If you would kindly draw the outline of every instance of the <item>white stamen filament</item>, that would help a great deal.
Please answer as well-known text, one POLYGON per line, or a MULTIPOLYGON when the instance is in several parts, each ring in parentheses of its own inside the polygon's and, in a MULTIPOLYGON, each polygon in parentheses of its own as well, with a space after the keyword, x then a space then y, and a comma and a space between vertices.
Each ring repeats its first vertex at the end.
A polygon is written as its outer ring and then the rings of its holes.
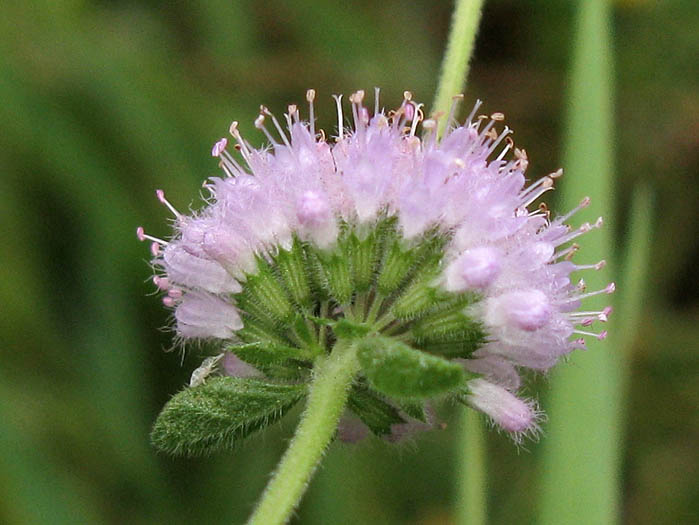
POLYGON ((344 133, 343 126, 343 114, 341 101, 342 99, 342 95, 332 95, 336 102, 337 111, 338 125, 338 139, 339 141, 343 140, 344 133))
POLYGON ((269 109, 264 106, 261 106, 261 111, 272 119, 273 124, 283 141, 286 146, 291 149, 291 145, 286 134, 278 121, 273 113, 270 112, 269 109))
POLYGON ((314 89, 309 89, 306 93, 306 99, 309 104, 309 117, 310 131, 311 135, 315 140, 315 126, 314 105, 314 101, 316 93, 314 89))

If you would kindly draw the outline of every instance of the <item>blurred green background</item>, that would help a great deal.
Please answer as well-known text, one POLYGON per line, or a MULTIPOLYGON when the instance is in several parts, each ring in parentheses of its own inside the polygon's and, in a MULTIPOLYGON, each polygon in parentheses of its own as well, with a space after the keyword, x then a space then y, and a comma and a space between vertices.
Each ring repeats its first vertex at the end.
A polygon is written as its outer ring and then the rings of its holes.
MULTIPOLYGON (((186 2, 80 0, 19 2, 3 1, 0 34, 0 523, 227 523, 244 521, 293 430, 296 413, 287 417, 281 425, 249 440, 232 453, 195 461, 158 456, 148 443, 149 427, 165 401, 182 386, 200 359, 200 349, 192 348, 182 362, 177 352, 165 353, 172 345, 166 312, 152 293, 147 247, 135 241, 135 226, 144 225, 151 234, 168 236, 167 212, 154 197, 154 188, 163 188, 178 208, 200 207, 201 182, 218 171, 208 150, 236 118, 252 143, 263 144, 251 123, 261 102, 280 114, 289 102, 303 103, 306 88, 317 89, 320 125, 333 130, 332 94, 381 86, 385 105, 398 104, 406 88, 427 104, 432 100, 449 23, 452 2, 418 1, 217 0, 186 2)), ((699 141, 698 41, 699 11, 695 1, 623 1, 614 3, 616 155, 616 200, 619 212, 618 240, 623 241, 630 191, 643 180, 655 191, 656 225, 642 323, 633 345, 623 466, 623 520, 627 523, 690 523, 697 519, 698 358, 699 332, 697 145, 699 141)), ((466 99, 484 98, 486 112, 504 111, 519 145, 528 149, 531 174, 545 174, 559 167, 573 19, 573 1, 487 1, 466 99)), ((295 523, 453 524, 456 439, 449 408, 441 414, 448 426, 395 447, 374 439, 355 446, 334 444, 298 512, 295 523)), ((490 431, 488 504, 491 523, 534 523, 538 443, 519 451, 507 438, 490 431)), ((534 378, 546 409, 547 377, 534 378)))

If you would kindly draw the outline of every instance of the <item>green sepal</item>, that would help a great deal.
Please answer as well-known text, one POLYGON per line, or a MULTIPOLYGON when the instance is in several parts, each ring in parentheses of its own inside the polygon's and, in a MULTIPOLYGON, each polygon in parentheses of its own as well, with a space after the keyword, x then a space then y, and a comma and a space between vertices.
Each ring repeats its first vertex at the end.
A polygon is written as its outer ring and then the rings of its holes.
POLYGON ((425 412, 425 408, 424 403, 408 400, 404 400, 399 403, 400 410, 408 416, 421 422, 427 423, 427 416, 425 412))
POLYGON ((237 441, 277 421, 306 394, 305 385, 287 385, 267 383, 259 380, 227 377, 211 377, 202 385, 192 388, 187 388, 173 396, 158 416, 151 434, 151 442, 157 449, 174 455, 195 456, 211 453, 231 448, 237 441))
POLYGON ((370 385, 379 392, 392 397, 407 399, 423 399, 443 394, 461 386, 465 380, 465 374, 462 367, 443 358, 420 351, 390 337, 376 336, 362 339, 358 345, 358 358, 363 371, 370 385))
POLYGON ((417 255, 415 251, 404 247, 400 239, 395 239, 387 238, 387 245, 383 259, 380 272, 377 279, 377 288, 380 293, 385 296, 389 296, 401 286, 414 268, 417 262, 417 255))
POLYGON ((393 305, 391 311, 399 319, 413 319, 422 315, 439 306, 440 303, 446 303, 452 298, 452 294, 441 289, 436 282, 441 273, 439 266, 433 262, 420 270, 393 305))
POLYGON ((351 391, 348 400, 348 408, 377 436, 389 435, 392 432, 391 425, 405 423, 398 410, 363 385, 355 385, 351 391))
POLYGON ((315 328, 308 319, 301 315, 296 315, 291 325, 294 336, 299 343, 312 357, 319 354, 323 351, 318 344, 315 328))
POLYGON ((260 342, 284 346, 285 345, 291 345, 291 341, 279 330, 279 326, 276 326, 268 321, 262 321, 255 317, 248 315, 246 311, 243 316, 243 328, 236 332, 236 336, 246 343, 255 343, 260 342))
POLYGON ((310 269, 311 265, 307 263, 303 246, 297 238, 294 238, 292 246, 290 250, 280 249, 275 259, 278 265, 279 273, 285 286, 295 303, 302 308, 308 310, 313 305, 313 299, 311 287, 308 276, 311 274, 310 269))
POLYGON ((242 292, 235 295, 236 303, 240 309, 260 319, 264 319, 276 324, 285 323, 293 314, 294 310, 286 292, 277 278, 269 264, 264 259, 258 258, 257 273, 247 275, 242 292))
POLYGON ((252 343, 245 343, 228 346, 226 350, 233 352, 242 360, 254 366, 274 364, 279 364, 289 360, 308 361, 313 359, 315 355, 305 349, 281 344, 265 342, 256 342, 252 343))
POLYGON ((374 279, 375 269, 378 257, 377 251, 378 247, 378 241, 376 232, 372 231, 364 239, 360 239, 355 232, 351 234, 345 243, 343 247, 346 253, 346 257, 351 261, 352 276, 354 291, 360 293, 367 292, 370 288, 374 279))
POLYGON ((351 270, 349 261, 344 253, 336 251, 330 252, 326 252, 318 250, 315 254, 320 272, 319 280, 321 284, 330 295, 341 305, 349 304, 352 298, 354 289, 351 270))
POLYGON ((451 358, 456 357, 467 358, 485 343, 486 337, 482 324, 465 314, 463 306, 459 305, 455 308, 440 311, 416 321, 413 325, 410 332, 415 344, 422 349, 441 354, 451 358))
POLYGON ((344 317, 330 324, 332 329, 338 339, 342 338, 347 339, 355 339, 363 337, 370 332, 371 328, 365 324, 353 322, 344 317))

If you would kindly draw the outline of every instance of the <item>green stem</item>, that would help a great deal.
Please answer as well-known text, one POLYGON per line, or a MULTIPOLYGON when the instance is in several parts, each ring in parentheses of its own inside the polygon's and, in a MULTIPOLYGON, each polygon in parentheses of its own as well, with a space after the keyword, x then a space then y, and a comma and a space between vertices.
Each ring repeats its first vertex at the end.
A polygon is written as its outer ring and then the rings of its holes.
MULTIPOLYGON (((446 116, 449 112, 454 96, 465 91, 468 70, 480 21, 484 0, 457 0, 452 22, 447 48, 442 65, 442 70, 433 107, 433 112, 443 112, 445 117, 439 120, 438 136, 442 135, 448 123, 446 116)), ((481 423, 474 411, 469 409, 460 430, 458 442, 463 446, 460 450, 458 476, 459 482, 458 523, 479 524, 485 523, 485 457, 481 423)))
POLYGON ((442 64, 441 74, 432 111, 445 113, 445 118, 440 119, 438 132, 440 137, 447 125, 446 115, 450 108, 454 96, 462 92, 465 88, 470 59, 472 55, 484 0, 457 0, 446 51, 442 64))
POLYGON ((469 408, 463 407, 460 416, 460 437, 457 441, 459 454, 458 469, 458 487, 456 507, 456 523, 460 525, 484 525, 486 520, 485 461, 485 452, 482 420, 480 414, 469 408))
POLYGON ((276 471, 268 485, 255 511, 249 521, 249 525, 275 525, 287 522, 307 487, 312 476, 336 430, 338 421, 344 409, 351 383, 359 367, 354 346, 349 341, 339 340, 328 357, 320 357, 316 362, 314 378, 310 386, 307 405, 295 434, 276 471))

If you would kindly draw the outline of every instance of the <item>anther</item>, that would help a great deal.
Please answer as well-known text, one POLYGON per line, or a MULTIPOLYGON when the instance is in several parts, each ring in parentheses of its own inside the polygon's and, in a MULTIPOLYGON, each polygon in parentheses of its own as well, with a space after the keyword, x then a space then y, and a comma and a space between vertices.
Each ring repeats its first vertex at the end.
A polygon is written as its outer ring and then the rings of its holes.
POLYGON ((152 242, 150 246, 150 250, 153 257, 157 257, 160 253, 160 246, 157 242, 152 242))
POLYGON ((158 287, 161 290, 166 291, 169 287, 169 279, 166 277, 161 277, 157 275, 153 277, 153 282, 157 288, 158 287))
POLYGON ((503 121, 505 120, 505 116, 504 114, 500 112, 495 112, 497 113, 494 113, 490 116, 491 120, 496 121, 503 121))
POLYGON ((227 145, 228 142, 226 138, 221 138, 220 140, 215 143, 212 149, 211 153, 213 157, 220 157, 220 156, 225 149, 227 145))

